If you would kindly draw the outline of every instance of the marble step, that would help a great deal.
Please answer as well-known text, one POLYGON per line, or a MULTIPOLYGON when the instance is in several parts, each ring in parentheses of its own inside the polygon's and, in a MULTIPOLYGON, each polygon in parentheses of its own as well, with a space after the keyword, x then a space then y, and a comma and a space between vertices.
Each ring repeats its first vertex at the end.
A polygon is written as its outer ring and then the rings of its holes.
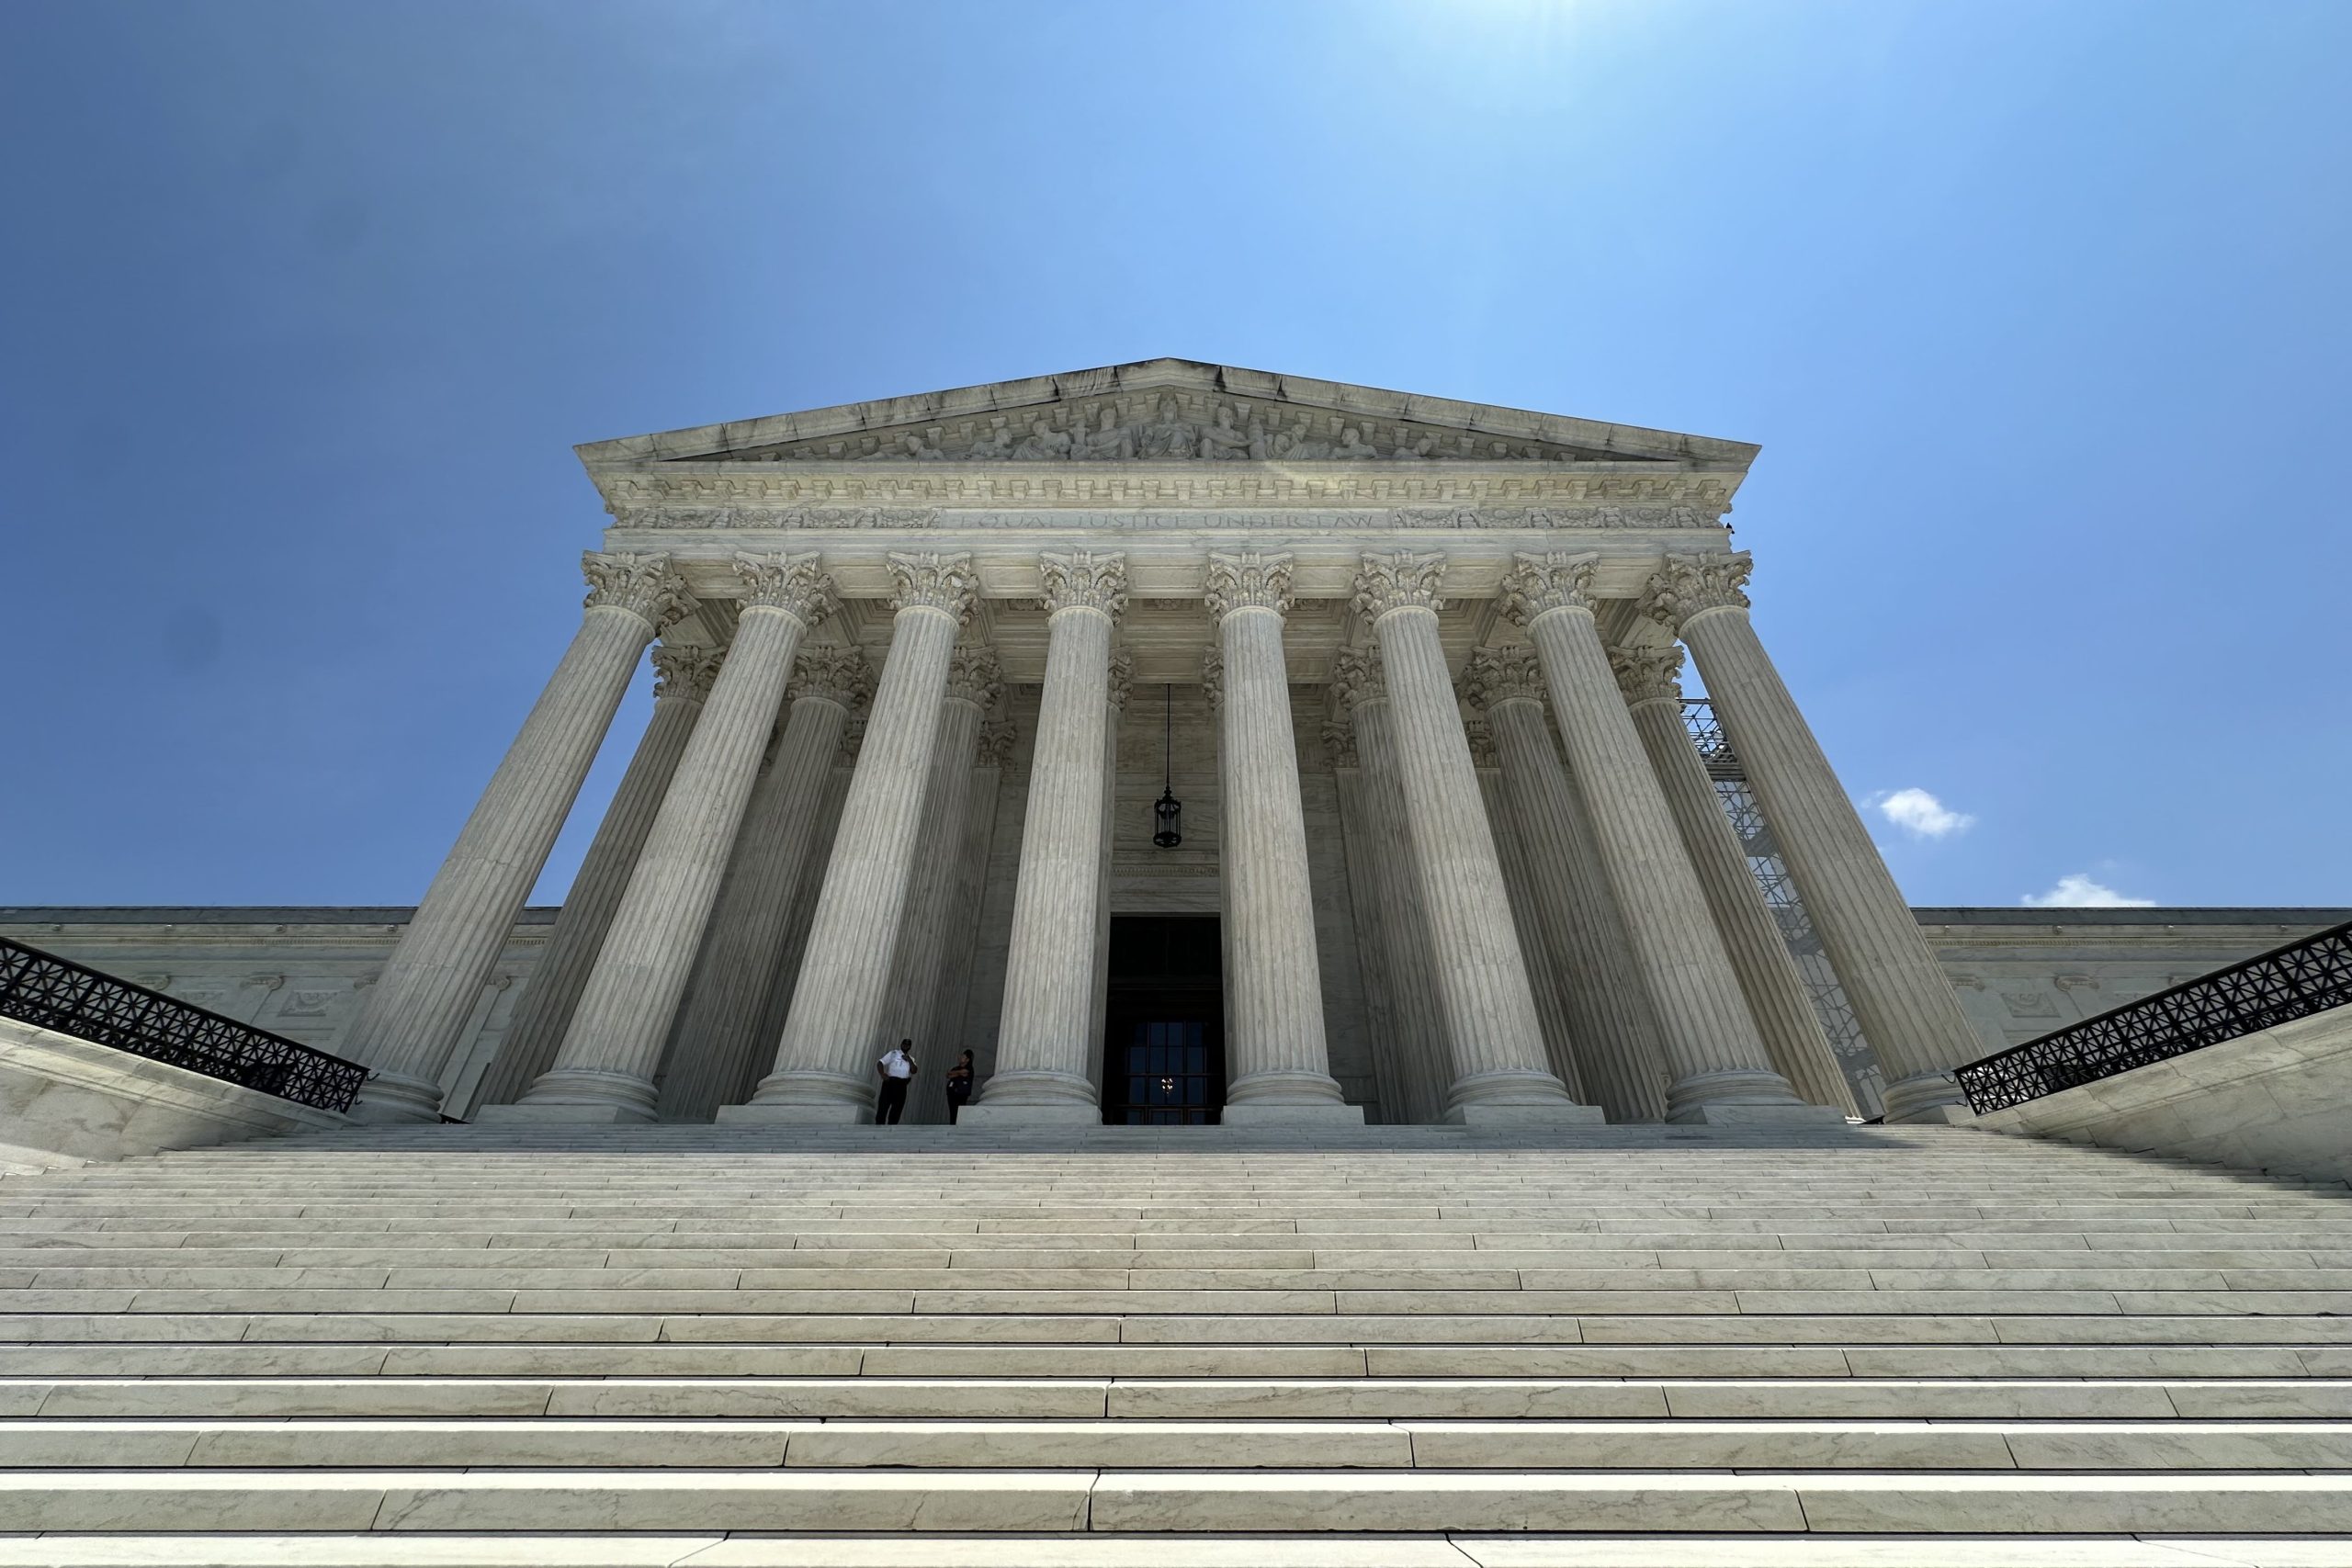
POLYGON ((1111 1467, 1154 1470, 1657 1471, 2229 1472, 2352 1470, 2352 1422, 1708 1421, 1423 1420, 870 1420, 566 1418, 73 1420, 0 1421, 0 1467, 17 1470, 424 1468, 958 1470, 1111 1467))
POLYGON ((1702 1472, 1020 1470, 781 1471, 17 1471, 0 1473, 0 1531, 638 1530, 1050 1532, 1507 1531, 2140 1534, 2144 1533, 2352 1533, 2352 1476, 2295 1473, 1702 1472))

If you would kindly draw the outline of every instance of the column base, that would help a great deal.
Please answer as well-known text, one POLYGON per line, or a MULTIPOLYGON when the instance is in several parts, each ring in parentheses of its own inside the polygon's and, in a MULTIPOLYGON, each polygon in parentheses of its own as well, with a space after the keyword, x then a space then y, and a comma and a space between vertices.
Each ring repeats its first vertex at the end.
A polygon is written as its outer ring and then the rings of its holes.
POLYGON ((785 1125, 858 1125, 873 1123, 873 1108, 842 1101, 756 1101, 719 1107, 713 1121, 719 1125, 780 1124, 785 1125))
POLYGON ((1339 1102, 1306 1100, 1256 1100, 1227 1104, 1220 1112, 1220 1123, 1229 1126, 1272 1127, 1293 1126, 1328 1127, 1364 1125, 1363 1107, 1339 1102))
POLYGON ((657 1112, 657 1097, 651 1082, 631 1074, 591 1069, 556 1068, 541 1075, 514 1104, 481 1108, 475 1120, 491 1123, 571 1122, 603 1124, 653 1122, 657 1112))
POLYGON ((476 1125, 575 1124, 629 1125, 650 1123, 654 1117, 622 1104, 583 1102, 522 1102, 481 1107, 474 1115, 476 1125))
POLYGON ((993 1127, 1012 1127, 1039 1125, 1094 1125, 1102 1122, 1099 1106, 1065 1101, 1016 1101, 1001 1103, 978 1102, 966 1105, 959 1112, 956 1126, 983 1125, 993 1127))
POLYGON ((395 1073, 380 1072, 367 1078, 356 1100, 345 1114, 355 1122, 372 1123, 438 1122, 443 1094, 437 1083, 395 1073))
POLYGON ((1736 1104, 1707 1103, 1673 1111, 1667 1118, 1667 1124, 1770 1127, 1779 1126, 1845 1126, 1846 1113, 1835 1107, 1798 1104, 1736 1104))
POLYGON ((1887 1123, 1964 1123, 1974 1119, 1955 1079, 1948 1073, 1919 1074, 1898 1080, 1885 1090, 1883 1121, 1887 1123))
POLYGON ((1559 1101, 1519 1103, 1476 1101, 1448 1108, 1442 1124, 1473 1128, 1586 1125, 1605 1125, 1605 1113, 1598 1107, 1582 1105, 1563 1099, 1559 1101))

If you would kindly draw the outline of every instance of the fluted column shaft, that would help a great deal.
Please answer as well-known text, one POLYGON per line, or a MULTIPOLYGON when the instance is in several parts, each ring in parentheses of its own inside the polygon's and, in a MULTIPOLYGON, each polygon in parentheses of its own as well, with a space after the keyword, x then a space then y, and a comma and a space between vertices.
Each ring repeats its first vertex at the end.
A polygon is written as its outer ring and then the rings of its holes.
POLYGON ((971 1037, 970 996, 982 907, 988 883, 1004 768, 1014 736, 1010 722, 991 720, 982 726, 978 755, 970 771, 965 843, 961 849, 948 937, 948 958, 942 984, 941 1023, 943 1046, 938 1069, 941 1078, 971 1037))
POLYGON ((1412 849, 1432 941, 1432 963, 1455 1075, 1448 1094, 1447 1120, 1600 1119, 1599 1112, 1576 1106, 1549 1066, 1531 983, 1502 883, 1499 858, 1489 829, 1438 627, 1438 585, 1446 566, 1442 556, 1399 553, 1365 556, 1355 595, 1358 609, 1372 617, 1396 727, 1396 744, 1412 849))
POLYGON ((511 1103, 552 1065, 647 837, 718 666, 718 651, 702 647, 659 645, 653 652, 660 672, 651 716, 560 909, 543 953, 529 977, 477 1098, 481 1105, 511 1103))
POLYGON ((593 588, 579 630, 477 804, 339 1048, 374 1070, 351 1114, 366 1121, 431 1120, 439 1114, 441 1076, 584 779, 639 659, 657 634, 683 613, 688 600, 663 556, 588 555, 582 564, 593 588))
POLYGON ((1364 997, 1366 1025, 1371 1036, 1374 1072, 1383 1123, 1402 1123, 1409 1118, 1389 968, 1385 957, 1384 911, 1374 858, 1387 848, 1372 841, 1360 761, 1352 725, 1332 720, 1324 728, 1331 754, 1358 962, 1359 982, 1364 997))
POLYGON ((494 1120, 650 1121, 658 1100, 652 1079, 729 863, 802 637, 830 612, 831 586, 808 555, 738 557, 737 567, 748 592, 734 637, 703 715, 679 764, 554 1064, 514 1107, 495 1108, 494 1120))
POLYGON ((1131 684, 1133 659, 1123 652, 1112 655, 1104 738, 1103 793, 1104 811, 1098 879, 1098 897, 1090 1013, 1091 1035, 1096 1043, 1089 1048, 1089 1075, 1100 1099, 1107 1044, 1107 1003, 1112 911, 1112 886, 1115 849, 1120 728, 1131 684))
POLYGON ((973 583, 968 557, 892 554, 887 561, 898 584, 891 644, 842 817, 795 993, 771 1073, 746 1105, 722 1108, 719 1121, 868 1122, 873 1112, 881 1023, 898 936, 920 842, 920 821, 948 671, 960 627, 970 617, 973 583))
POLYGON ((1673 1080, 1667 1098, 1669 1122, 1804 1120, 1806 1110, 1770 1063, 1647 759, 1617 689, 1590 606, 1589 584, 1597 557, 1521 558, 1505 581, 1507 614, 1527 628, 1536 649, 1572 764, 1585 790, 1602 855, 1661 1033, 1662 1045, 1673 1080))
POLYGON ((994 1068, 979 1100, 961 1120, 974 1122, 1096 1121, 1100 1113, 1088 1060, 1093 1036, 1092 982, 1103 835, 1107 828, 1103 778, 1108 717, 1112 633, 1125 599, 1124 558, 1081 553, 1041 559, 1049 613, 1047 660, 1035 739, 994 1068))
POLYGON ((1859 1022, 1889 1080, 1884 1100, 1888 1122, 1966 1119, 1951 1069, 1984 1055, 1983 1046, 1848 795, 1753 630, 1742 588, 1749 564, 1742 555, 1669 558, 1645 606, 1677 632, 1688 647, 1781 849, 1809 915, 1859 1022))
POLYGON ((862 653, 853 647, 803 650, 786 718, 770 762, 756 783, 671 1035, 668 1057, 659 1081, 659 1117, 663 1121, 707 1122, 731 1096, 763 1042, 761 1023, 781 967, 793 900, 811 850, 820 807, 853 708, 873 683, 862 653))
POLYGON ((1567 966, 1564 995, 1588 1092, 1614 1122, 1655 1122, 1665 1115, 1664 1075, 1655 1023, 1623 938, 1618 913, 1581 807, 1559 761, 1540 703, 1531 695, 1488 703, 1505 795, 1528 851, 1539 929, 1567 966))
POLYGON ((790 910, 780 952, 754 1032, 752 1048, 746 1054, 737 1076, 721 1092, 720 1107, 747 1102, 773 1067, 772 1042, 780 1040, 797 987, 805 956, 854 769, 863 726, 862 716, 852 715, 840 753, 824 782, 808 851, 789 907, 790 910))
POLYGON ((1336 683, 1354 726, 1370 871, 1378 908, 1378 950, 1389 987, 1395 1022, 1396 1074, 1402 1092, 1389 1121, 1433 1123, 1442 1119, 1454 1070, 1431 960, 1432 944, 1426 908, 1422 900, 1405 804, 1392 710, 1374 650, 1340 649, 1336 683))
POLYGON ((1792 957, 1684 721, 1682 694, 1674 675, 1681 652, 1672 649, 1612 650, 1611 658, 1635 725, 1682 838, 1714 921, 1772 1061, 1804 1101, 1856 1114, 1855 1101, 1792 957))
POLYGON ((1298 1119, 1362 1122, 1362 1108, 1347 1106, 1329 1065, 1297 755, 1283 637, 1289 597, 1290 557, 1241 553, 1211 557, 1207 602, 1216 625, 1222 668, 1220 744, 1221 875, 1225 887, 1224 970, 1228 1087, 1224 1119, 1228 1122, 1298 1119))
POLYGON ((1001 691, 995 654, 987 649, 958 649, 952 664, 946 698, 942 704, 921 827, 922 839, 898 944, 881 1034, 884 1043, 909 1038, 922 1070, 911 1086, 904 1120, 916 1122, 944 1122, 944 1043, 938 1032, 940 989, 955 889, 961 869, 971 769, 981 722, 1001 691))
POLYGON ((1501 864, 1505 892, 1521 941, 1549 1065, 1575 1100, 1587 1103, 1595 1102, 1586 1091, 1555 948, 1544 941, 1544 924, 1533 889, 1534 872, 1523 834, 1520 832, 1498 766, 1479 758, 1475 736, 1473 748, 1480 790, 1501 864))

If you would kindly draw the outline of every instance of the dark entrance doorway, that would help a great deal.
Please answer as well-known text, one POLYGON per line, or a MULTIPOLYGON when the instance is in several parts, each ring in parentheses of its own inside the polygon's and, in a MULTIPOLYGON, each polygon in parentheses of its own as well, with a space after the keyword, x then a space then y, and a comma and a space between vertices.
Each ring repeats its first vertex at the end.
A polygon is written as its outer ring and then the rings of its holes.
POLYGON ((1213 916, 1114 916, 1110 931, 1102 1110, 1104 1122, 1139 1124, 1212 1124, 1219 1121, 1226 1086, 1219 921, 1213 916))

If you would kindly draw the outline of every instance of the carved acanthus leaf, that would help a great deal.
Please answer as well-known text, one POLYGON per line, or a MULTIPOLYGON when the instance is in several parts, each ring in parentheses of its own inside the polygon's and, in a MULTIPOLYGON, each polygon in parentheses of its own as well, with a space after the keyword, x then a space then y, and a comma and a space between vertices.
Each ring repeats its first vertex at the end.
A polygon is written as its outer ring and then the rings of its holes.
POLYGON ((1468 718, 1464 721, 1464 730, 1475 769, 1485 771, 1498 770, 1500 766, 1499 756, 1490 723, 1483 718, 1468 718))
POLYGON ((1463 678, 1463 694, 1473 706, 1483 712, 1499 704, 1513 701, 1546 702, 1547 692, 1538 653, 1532 647, 1516 646, 1498 648, 1483 648, 1473 651, 1463 678))
POLYGON ((1661 647, 1611 647, 1608 651, 1610 665, 1628 705, 1665 700, 1679 705, 1683 699, 1679 679, 1684 657, 1680 647, 1671 644, 1661 647))
POLYGON ((863 649, 851 646, 804 647, 797 655, 794 678, 788 690, 788 702, 808 697, 827 699, 854 712, 871 698, 876 680, 863 649))
POLYGON ((1133 678, 1134 661, 1131 653, 1121 651, 1113 653, 1108 663, 1108 701, 1113 712, 1123 712, 1131 692, 1133 678))
POLYGON ((1125 558, 1120 554, 1082 550, 1040 555, 1039 569, 1045 590, 1044 600, 1048 615, 1073 606, 1097 610, 1115 619, 1125 613, 1127 603, 1125 558))
POLYGON ((653 694, 657 701, 673 696, 701 703, 707 698, 723 662, 723 649, 695 645, 682 645, 662 642, 651 649, 651 659, 658 674, 653 694))
POLYGON ((1593 610, 1592 582, 1600 558, 1596 554, 1522 553, 1514 556, 1514 564, 1502 580, 1499 609, 1505 616, 1522 628, 1546 612, 1558 609, 1593 610))
POLYGON ((584 600, 585 609, 616 608, 630 612, 650 624, 657 635, 694 608, 694 602, 665 555, 584 552, 581 567, 591 590, 584 600))
POLYGON ((983 723, 979 734, 976 766, 1001 769, 1009 764, 1017 734, 1015 727, 1010 720, 995 720, 983 723))
POLYGON ((1421 553, 1402 550, 1365 553, 1354 583, 1353 608, 1373 620, 1398 609, 1423 608, 1433 612, 1443 609, 1444 602, 1437 592, 1447 567, 1447 558, 1442 553, 1421 553))
POLYGON ((1203 670, 1203 683, 1211 713, 1221 713, 1224 695, 1224 661, 1221 649, 1212 646, 1204 653, 1203 670))
POLYGON ((1287 553, 1240 551, 1211 553, 1209 559, 1205 597, 1210 615, 1217 620, 1243 608, 1266 608, 1285 615, 1292 605, 1290 588, 1295 558, 1287 553))
POLYGON ((1726 607, 1747 609, 1750 604, 1744 588, 1753 570, 1753 558, 1747 551, 1702 555, 1668 555, 1650 580, 1640 604, 1642 613, 1678 635, 1686 620, 1704 610, 1726 607))
POLYGON ((889 603, 894 613, 917 606, 942 609, 956 616, 959 625, 967 624, 973 612, 977 585, 970 555, 964 553, 890 552, 885 559, 896 588, 889 603))
POLYGON ((821 570, 816 552, 795 554, 737 554, 731 562, 745 589, 742 608, 767 607, 782 610, 800 620, 805 627, 815 627, 831 615, 834 607, 833 585, 829 576, 821 570))
POLYGON ((1361 765, 1355 728, 1350 717, 1327 719, 1322 726, 1322 737, 1334 770, 1359 770, 1361 765))
POLYGON ((997 651, 988 647, 958 647, 952 652, 945 690, 950 698, 969 702, 985 713, 994 707, 1003 689, 997 651))

